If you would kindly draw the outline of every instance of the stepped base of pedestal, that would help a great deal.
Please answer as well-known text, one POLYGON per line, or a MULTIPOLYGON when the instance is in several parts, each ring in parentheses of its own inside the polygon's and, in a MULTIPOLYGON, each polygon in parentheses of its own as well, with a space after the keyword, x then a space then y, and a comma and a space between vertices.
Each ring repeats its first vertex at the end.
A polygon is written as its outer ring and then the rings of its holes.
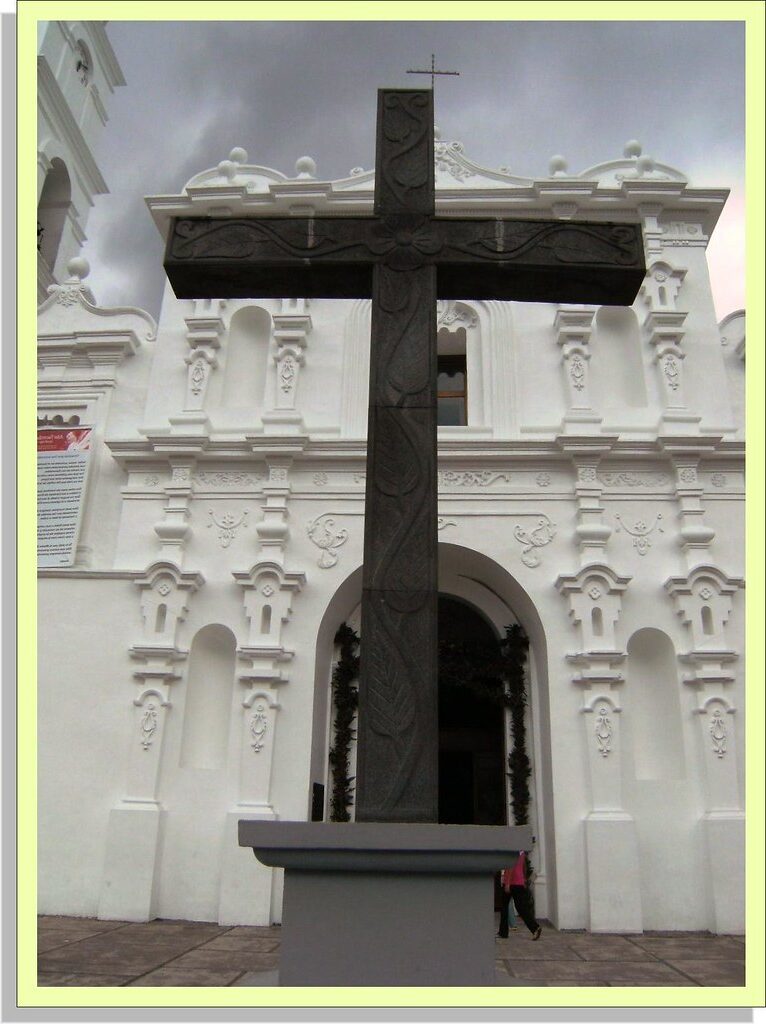
POLYGON ((495 986, 493 873, 512 864, 518 850, 532 847, 531 829, 518 827, 357 823, 353 824, 240 822, 239 845, 251 846, 262 863, 285 868, 279 984, 283 986, 495 986))

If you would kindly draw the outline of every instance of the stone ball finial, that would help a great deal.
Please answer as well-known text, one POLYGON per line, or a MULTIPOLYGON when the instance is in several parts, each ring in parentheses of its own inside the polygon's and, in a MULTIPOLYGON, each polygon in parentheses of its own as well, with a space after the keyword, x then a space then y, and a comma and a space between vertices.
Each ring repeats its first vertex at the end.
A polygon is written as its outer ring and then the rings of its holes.
POLYGON ((316 172, 316 162, 309 156, 302 156, 296 160, 295 167, 295 171, 298 178, 310 178, 314 176, 316 172))
POLYGON ((654 168, 654 161, 652 157, 648 155, 642 155, 636 160, 637 168, 640 174, 650 173, 654 168))
POLYGON ((626 142, 623 153, 626 158, 635 158, 641 155, 642 149, 641 143, 637 140, 633 139, 626 142))
POLYGON ((439 141, 442 135, 440 127, 434 124, 434 140, 439 141))
POLYGON ((67 265, 67 269, 68 273, 72 279, 81 280, 88 276, 90 269, 88 261, 84 257, 79 256, 69 259, 67 265))
POLYGON ((568 168, 567 160, 561 154, 556 154, 551 157, 549 163, 549 171, 551 176, 562 175, 566 173, 568 168))
POLYGON ((217 169, 219 175, 226 178, 230 181, 234 178, 237 172, 237 164, 230 160, 223 160, 218 164, 217 169))
POLYGON ((235 147, 230 151, 229 160, 235 163, 240 164, 246 163, 248 159, 248 155, 245 149, 241 147, 235 147))

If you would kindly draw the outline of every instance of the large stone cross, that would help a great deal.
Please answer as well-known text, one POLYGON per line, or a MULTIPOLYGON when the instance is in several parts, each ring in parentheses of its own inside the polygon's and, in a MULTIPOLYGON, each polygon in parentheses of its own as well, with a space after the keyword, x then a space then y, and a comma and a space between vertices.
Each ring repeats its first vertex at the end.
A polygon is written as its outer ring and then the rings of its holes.
POLYGON ((434 217, 433 93, 429 90, 379 90, 374 217, 271 217, 175 219, 167 242, 165 269, 178 298, 326 297, 337 298, 372 297, 371 363, 365 518, 356 818, 360 821, 437 822, 438 811, 436 298, 486 299, 631 305, 645 274, 640 225, 619 223, 434 217))

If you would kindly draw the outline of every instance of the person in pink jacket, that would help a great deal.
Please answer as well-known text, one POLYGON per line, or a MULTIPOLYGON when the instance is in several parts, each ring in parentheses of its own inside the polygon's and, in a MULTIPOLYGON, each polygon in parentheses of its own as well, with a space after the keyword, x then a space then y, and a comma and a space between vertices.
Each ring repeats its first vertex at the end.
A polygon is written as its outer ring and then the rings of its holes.
POLYGON ((517 913, 531 933, 534 941, 540 938, 542 929, 534 916, 529 892, 526 883, 526 853, 522 850, 512 868, 504 869, 501 873, 502 898, 499 937, 507 938, 509 933, 508 926, 508 912, 511 898, 517 913))

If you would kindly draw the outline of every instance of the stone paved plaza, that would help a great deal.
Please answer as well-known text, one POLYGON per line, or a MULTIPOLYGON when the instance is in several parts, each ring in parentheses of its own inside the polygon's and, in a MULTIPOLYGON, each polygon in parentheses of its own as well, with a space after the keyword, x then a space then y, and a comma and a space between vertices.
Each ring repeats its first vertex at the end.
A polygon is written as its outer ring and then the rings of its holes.
MULTIPOLYGON (((280 949, 280 927, 227 927, 209 923, 159 920, 141 924, 80 918, 45 916, 38 918, 38 973, 40 986, 260 986, 274 984, 280 949)), ((516 986, 744 986, 745 938, 697 932, 651 932, 630 936, 558 931, 544 924, 542 939, 534 943, 524 927, 510 933, 509 939, 496 939, 497 983, 516 986)))

